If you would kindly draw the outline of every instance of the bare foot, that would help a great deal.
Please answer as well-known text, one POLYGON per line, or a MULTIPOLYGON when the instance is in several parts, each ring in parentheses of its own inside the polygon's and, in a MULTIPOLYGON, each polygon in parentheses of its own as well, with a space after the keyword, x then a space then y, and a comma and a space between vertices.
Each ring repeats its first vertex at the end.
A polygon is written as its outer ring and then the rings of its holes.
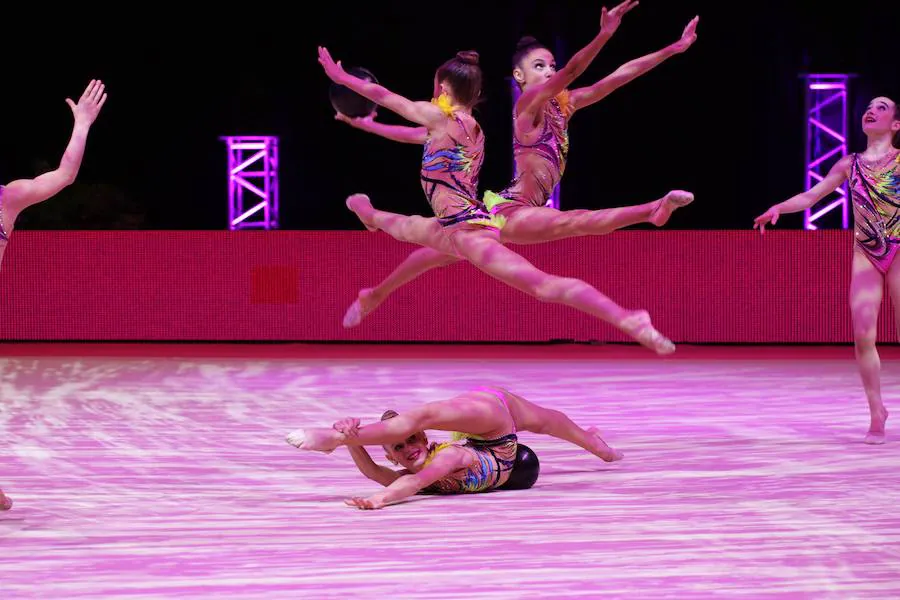
POLYGON ((657 330, 652 325, 649 314, 645 311, 635 311, 620 322, 620 328, 634 338, 643 345, 653 350, 660 355, 665 355, 673 353, 676 349, 674 343, 663 335, 657 330))
POLYGON ((360 290, 357 298, 350 306, 345 314, 343 321, 343 328, 350 328, 358 326, 367 315, 380 305, 380 301, 376 296, 373 289, 367 288, 360 290))
POLYGON ((669 219, 674 211, 678 208, 686 206, 694 200, 693 194, 689 192, 681 190, 672 190, 657 202, 657 206, 650 215, 649 222, 659 227, 664 225, 669 219))
POLYGON ((870 428, 864 439, 864 443, 872 445, 877 445, 884 444, 886 440, 885 426, 889 413, 885 407, 880 411, 873 412, 871 417, 870 428))
POLYGON ((587 433, 595 437, 598 442, 597 450, 593 453, 606 462, 615 462, 623 459, 625 454, 607 445, 600 435, 599 429, 595 427, 591 427, 586 430, 587 433))
POLYGON ((289 434, 286 439, 287 443, 303 450, 323 452, 327 454, 333 452, 341 443, 345 439, 343 434, 331 428, 309 428, 307 429, 299 429, 289 434))
POLYGON ((0 511, 6 511, 11 509, 13 505, 13 502, 11 498, 7 496, 0 490, 0 511))
POLYGON ((346 206, 353 212, 354 212, 369 231, 377 231, 377 227, 372 226, 366 217, 374 210, 368 196, 364 194, 353 194, 346 199, 346 206))

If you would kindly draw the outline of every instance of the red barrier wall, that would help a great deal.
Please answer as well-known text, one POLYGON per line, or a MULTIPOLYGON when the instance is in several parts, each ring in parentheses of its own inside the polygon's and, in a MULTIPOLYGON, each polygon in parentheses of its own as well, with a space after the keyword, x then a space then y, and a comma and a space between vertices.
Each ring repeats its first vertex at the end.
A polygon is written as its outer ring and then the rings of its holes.
MULTIPOLYGON (((538 342, 556 339, 623 341, 627 339, 604 323, 565 307, 539 303, 462 263, 430 272, 398 292, 356 329, 344 330, 340 319, 360 287, 374 285, 414 248, 381 234, 352 231, 309 231, 243 232, 211 231, 157 232, 19 231, 14 234, 0 272, 0 340, 90 340, 483 341, 538 342)), ((852 341, 847 297, 850 271, 851 233, 844 231, 774 231, 762 237, 754 231, 634 231, 516 248, 545 271, 585 279, 625 307, 649 309, 658 328, 677 342, 712 343, 843 343, 852 341)), ((888 312, 882 311, 879 335, 884 342, 897 340, 888 312)))

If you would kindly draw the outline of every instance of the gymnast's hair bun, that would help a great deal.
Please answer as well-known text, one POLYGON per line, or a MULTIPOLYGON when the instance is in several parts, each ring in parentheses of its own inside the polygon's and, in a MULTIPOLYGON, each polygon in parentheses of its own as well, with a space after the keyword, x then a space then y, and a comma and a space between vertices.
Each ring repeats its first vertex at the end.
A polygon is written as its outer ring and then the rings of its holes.
POLYGON ((517 51, 521 50, 530 46, 539 44, 538 40, 531 36, 523 36, 518 42, 516 46, 517 51))
POLYGON ((474 51, 461 51, 456 54, 457 59, 466 64, 475 65, 479 65, 479 56, 478 52, 474 51))

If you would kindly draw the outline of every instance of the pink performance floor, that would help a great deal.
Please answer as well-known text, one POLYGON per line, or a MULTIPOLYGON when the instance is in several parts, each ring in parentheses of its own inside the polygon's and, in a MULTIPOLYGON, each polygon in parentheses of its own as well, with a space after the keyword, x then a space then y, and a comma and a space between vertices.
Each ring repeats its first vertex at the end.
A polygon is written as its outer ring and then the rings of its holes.
POLYGON ((56 345, 0 345, 0 485, 17 504, 0 518, 0 598, 164 597, 273 598, 713 598, 900 598, 900 438, 891 435, 900 417, 900 354, 895 347, 882 350, 885 399, 896 414, 888 423, 888 444, 870 447, 861 443, 869 420, 851 348, 681 348, 672 358, 660 359, 637 347, 544 346, 56 345), (285 433, 306 425, 328 425, 344 415, 374 420, 388 407, 402 411, 422 402, 444 398, 480 384, 503 385, 540 404, 567 412, 579 424, 600 426, 607 441, 625 452, 625 461, 609 465, 564 442, 525 433, 520 436, 542 459, 541 478, 532 490, 461 497, 421 497, 371 513, 345 507, 344 497, 373 493, 378 486, 357 473, 344 448, 329 456, 302 452, 284 443, 285 433))

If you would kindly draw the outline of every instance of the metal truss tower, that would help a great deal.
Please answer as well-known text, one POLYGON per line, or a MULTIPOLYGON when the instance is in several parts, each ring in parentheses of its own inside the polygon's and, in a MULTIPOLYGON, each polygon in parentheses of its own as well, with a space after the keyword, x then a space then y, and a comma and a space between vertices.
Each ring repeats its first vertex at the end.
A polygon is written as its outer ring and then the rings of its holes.
MULTIPOLYGON (((824 179, 831 167, 848 153, 848 85, 850 74, 809 74, 805 76, 806 86, 806 134, 805 189, 809 189, 824 179)), ((848 228, 849 220, 848 187, 846 183, 804 213, 804 226, 805 230, 848 228)))
POLYGON ((233 231, 247 228, 277 229, 279 217, 278 146, 278 138, 273 136, 226 136, 221 139, 227 143, 229 206, 229 229, 233 231))

